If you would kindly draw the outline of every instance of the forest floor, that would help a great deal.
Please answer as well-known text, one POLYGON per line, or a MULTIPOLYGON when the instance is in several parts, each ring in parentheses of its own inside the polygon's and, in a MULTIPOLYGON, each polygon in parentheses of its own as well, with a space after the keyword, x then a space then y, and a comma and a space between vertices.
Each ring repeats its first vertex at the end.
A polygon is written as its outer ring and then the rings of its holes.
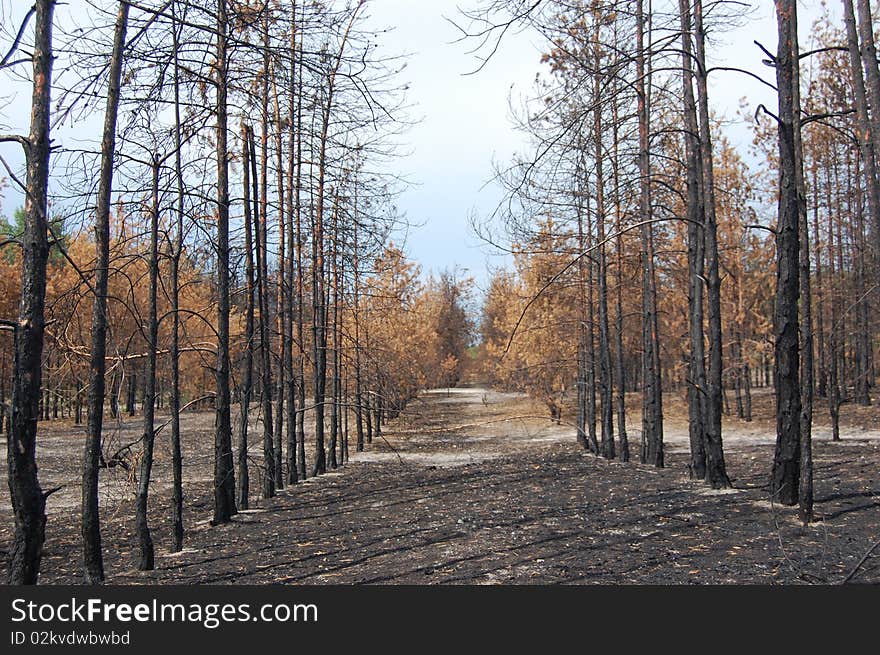
MULTIPOLYGON (((302 583, 511 584, 558 583, 649 584, 802 583, 880 582, 880 552, 861 560, 880 537, 880 434, 877 409, 845 406, 841 441, 833 444, 817 416, 814 451, 817 523, 803 528, 794 509, 769 503, 767 483, 775 438, 768 398, 756 393, 756 420, 751 423, 725 418, 725 451, 733 488, 717 492, 687 478, 688 444, 683 402, 671 393, 666 401, 666 469, 597 458, 579 449, 570 426, 549 422, 544 408, 522 395, 467 388, 424 393, 362 453, 354 453, 343 468, 282 491, 273 500, 258 499, 259 431, 252 438, 252 510, 238 514, 229 525, 211 527, 212 412, 187 414, 184 421, 186 549, 170 554, 170 467, 167 429, 157 436, 157 459, 150 503, 157 569, 148 573, 134 570, 134 477, 121 467, 101 471, 103 538, 108 584, 302 583)), ((79 478, 84 431, 60 420, 40 426, 38 458, 42 488, 63 487, 47 499, 47 537, 41 583, 80 582, 79 478)), ((133 418, 115 422, 105 447, 109 454, 139 437, 140 420, 133 418)), ((8 491, 4 484, 0 496, 0 552, 4 564, 13 529, 8 491)), ((632 423, 636 421, 638 397, 633 397, 632 423)), ((638 455, 638 439, 631 436, 631 451, 638 455)))

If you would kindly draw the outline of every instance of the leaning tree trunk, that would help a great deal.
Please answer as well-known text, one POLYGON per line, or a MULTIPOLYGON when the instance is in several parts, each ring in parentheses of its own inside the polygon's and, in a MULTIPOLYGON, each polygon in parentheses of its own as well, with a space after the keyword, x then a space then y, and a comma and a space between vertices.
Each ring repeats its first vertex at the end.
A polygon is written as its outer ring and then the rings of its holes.
POLYGON ((798 501, 801 460, 801 408, 799 333, 800 265, 800 218, 797 167, 800 161, 795 142, 795 121, 799 121, 799 109, 795 104, 797 43, 796 36, 796 0, 777 0, 776 7, 779 41, 776 63, 779 110, 778 115, 780 176, 777 231, 777 271, 775 329, 775 393, 777 420, 777 437, 770 486, 771 497, 782 504, 794 506, 798 501))
POLYGON ((94 226, 96 255, 91 341, 90 378, 87 415, 87 427, 82 476, 82 523, 84 579, 87 584, 101 584, 104 579, 100 524, 98 486, 105 391, 107 315, 107 294, 109 275, 109 219, 112 189, 116 128, 129 6, 126 2, 119 2, 108 80, 108 89, 101 148, 101 167, 94 226))
POLYGON ((27 175, 22 243, 21 293, 18 323, 15 330, 11 424, 7 447, 8 480, 14 517, 15 531, 10 555, 9 584, 35 584, 38 577, 45 534, 45 498, 38 481, 35 455, 37 426, 41 381, 41 363, 44 333, 44 312, 48 250, 47 225, 50 142, 50 100, 52 65, 52 27, 54 0, 38 0, 35 4, 35 43, 32 55, 33 69, 33 86, 30 133, 25 142, 27 175))

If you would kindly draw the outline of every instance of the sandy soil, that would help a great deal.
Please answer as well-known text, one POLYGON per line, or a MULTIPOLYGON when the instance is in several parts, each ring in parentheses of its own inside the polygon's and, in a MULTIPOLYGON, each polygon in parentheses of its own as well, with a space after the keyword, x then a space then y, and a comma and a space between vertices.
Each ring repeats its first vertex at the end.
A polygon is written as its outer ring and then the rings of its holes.
MULTIPOLYGON (((210 527, 212 414, 189 414, 184 423, 187 542, 183 553, 169 553, 169 459, 166 432, 159 435, 150 517, 157 546, 157 571, 134 571, 133 476, 119 467, 101 472, 102 511, 108 582, 116 584, 206 583, 465 583, 469 584, 594 583, 837 583, 851 575, 856 582, 880 582, 880 551, 856 567, 880 535, 880 433, 865 409, 851 412, 840 443, 830 442, 827 429, 817 424, 815 446, 817 523, 803 528, 792 509, 769 504, 766 485, 774 438, 769 418, 759 410, 755 423, 726 420, 724 439, 734 489, 716 492, 686 478, 687 430, 675 398, 667 402, 667 469, 597 459, 578 448, 570 425, 550 422, 543 407, 523 396, 476 388, 428 391, 361 453, 353 453, 346 467, 286 490, 239 515, 228 526, 210 527)), ((47 543, 41 578, 45 582, 79 582, 79 465, 83 433, 62 422, 41 425, 39 460, 43 488, 64 487, 48 499, 47 543)), ((140 423, 135 419, 116 424, 106 447, 109 452, 138 439, 140 423)), ((8 490, 0 493, 0 546, 6 547, 12 534, 8 490)), ((258 497, 258 446, 252 449, 252 493, 258 497)), ((630 427, 633 451, 637 451, 638 432, 630 427)))

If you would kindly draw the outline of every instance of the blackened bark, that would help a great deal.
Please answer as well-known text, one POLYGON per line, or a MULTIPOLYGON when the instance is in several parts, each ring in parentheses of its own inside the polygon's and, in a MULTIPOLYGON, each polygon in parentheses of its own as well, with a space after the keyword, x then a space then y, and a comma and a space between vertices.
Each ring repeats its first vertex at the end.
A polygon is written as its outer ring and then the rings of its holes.
POLYGON ((829 333, 829 390, 828 397, 829 411, 832 428, 832 441, 840 441, 839 418, 840 398, 838 345, 839 341, 837 325, 839 313, 838 307, 837 294, 835 287, 836 270, 835 261, 835 239, 834 222, 835 212, 830 211, 831 205, 830 200, 831 188, 829 174, 826 183, 826 192, 828 200, 828 252, 829 274, 830 316, 831 329, 829 333))
POLYGON ((679 0, 680 20, 682 31, 682 73, 684 132, 686 159, 688 284, 689 347, 687 396, 691 458, 689 475, 694 479, 704 480, 706 473, 706 430, 707 388, 704 342, 704 296, 703 292, 705 255, 705 209, 701 175, 702 163, 702 152, 700 148, 696 105, 693 88, 693 56, 690 4, 688 0, 679 0))
POLYGON ((302 54, 303 40, 300 38, 299 47, 297 86, 298 87, 297 118, 298 135, 297 142, 297 165, 295 191, 296 273, 296 292, 297 326, 296 391, 297 395, 296 434, 297 445, 296 452, 296 467, 299 480, 305 480, 307 476, 305 446, 305 399, 306 395, 305 382, 305 323, 303 239, 302 224, 302 200, 301 196, 303 159, 302 152, 302 116, 303 58, 302 54))
POLYGON ((158 342, 157 294, 158 276, 158 233, 159 211, 159 174, 160 162, 158 156, 154 155, 152 166, 152 203, 150 219, 149 299, 149 318, 147 342, 147 368, 145 376, 145 390, 143 408, 143 448, 137 494, 135 523, 139 549, 138 570, 152 570, 154 566, 154 548, 148 521, 148 498, 153 460, 155 429, 154 423, 155 409, 157 356, 158 342))
POLYGON ((113 49, 108 77, 108 88, 101 147, 101 166, 94 227, 96 255, 93 310, 91 330, 91 349, 86 440, 83 459, 81 524, 83 543, 84 580, 88 584, 101 584, 104 580, 103 558, 101 539, 98 489, 105 390, 107 314, 106 310, 109 273, 109 220, 114 164, 116 128, 129 6, 126 2, 120 2, 115 27, 113 49))
MULTIPOLYGON (((605 205, 605 182, 603 162, 605 156, 602 139, 604 126, 602 118, 602 103, 595 102, 593 113, 593 140, 596 176, 596 214, 597 266, 598 286, 597 291, 599 382, 602 456, 608 459, 615 459, 612 361, 611 357, 607 281, 608 277, 607 252, 605 241, 606 210, 605 205)), ((594 59, 593 90, 594 98, 598 99, 601 95, 603 86, 600 35, 600 18, 594 15, 593 51, 594 59)))
POLYGON ((293 355, 294 347, 294 320, 296 273, 295 240, 294 223, 299 204, 299 189, 294 191, 295 171, 299 170, 300 164, 296 156, 296 148, 300 138, 301 95, 297 93, 298 77, 296 64, 297 39, 296 2, 291 2, 291 34, 289 54, 291 81, 289 88, 289 147, 287 173, 287 191, 286 205, 287 211, 286 238, 288 251, 287 262, 283 276, 286 281, 286 301, 283 307, 286 317, 284 337, 287 346, 284 353, 286 409, 287 445, 287 482, 290 486, 298 482, 296 423, 297 417, 296 381, 293 355))
POLYGON ((339 310, 339 210, 339 189, 337 189, 332 220, 332 250, 331 259, 332 277, 328 294, 331 298, 333 320, 332 325, 332 339, 331 348, 332 356, 331 369, 332 373, 331 384, 331 415, 330 436, 328 447, 329 466, 333 469, 338 468, 337 455, 337 448, 339 440, 339 428, 338 424, 339 414, 338 384, 339 380, 339 340, 338 336, 339 310))
POLYGON ((795 60, 798 55, 796 35, 796 0, 775 0, 779 40, 776 63, 779 110, 778 114, 780 175, 777 238, 777 280, 775 326, 775 368, 777 427, 777 437, 770 486, 771 497, 782 504, 794 506, 798 501, 801 460, 801 392, 799 338, 800 258, 800 217, 797 176, 796 170, 800 159, 796 150, 795 121, 799 120, 799 108, 795 105, 796 67, 795 60))
MULTIPOLYGON (((620 460, 627 463, 630 458, 628 436, 626 426, 626 372, 624 360, 623 334, 624 330, 623 295, 623 261, 622 216, 620 177, 619 138, 619 113, 616 77, 612 82, 612 168, 614 188, 616 244, 616 312, 615 321, 616 353, 617 407, 618 431, 620 443, 620 460)), ((617 44, 617 31, 615 26, 614 39, 617 44)))
POLYGON ((874 157, 870 159, 874 169, 874 190, 869 192, 873 194, 875 206, 871 208, 872 214, 872 236, 871 243, 875 262, 880 262, 880 177, 880 173, 876 169, 876 157, 880 156, 880 68, 874 34, 874 23, 869 0, 857 0, 858 28, 861 42, 860 57, 864 68, 868 103, 872 109, 868 114, 867 125, 863 125, 862 130, 868 127, 868 133, 861 135, 871 143, 874 157))
MULTIPOLYGON (((274 436, 276 461, 275 468, 277 489, 282 489, 286 482, 283 465, 284 461, 283 454, 286 394, 287 384, 287 362, 290 343, 285 339, 289 304, 287 300, 287 287, 285 277, 287 255, 286 250, 286 205, 283 172, 283 143, 281 131, 279 129, 276 133, 276 148, 278 215, 278 260, 276 294, 276 320, 278 345, 278 359, 274 419, 274 436)), ((281 125, 280 109, 276 92, 275 97, 275 124, 281 125)))
MULTIPOLYGON (((585 449, 597 454, 597 450, 588 437, 586 426, 588 422, 587 397, 587 389, 589 382, 587 372, 587 305, 588 301, 586 292, 587 278, 586 270, 590 258, 587 252, 587 242, 584 227, 584 193, 579 187, 576 191, 578 264, 578 314, 577 337, 578 341, 577 360, 577 403, 576 436, 578 443, 585 449)), ((583 173, 580 160, 576 173, 577 184, 582 185, 583 173)))
POLYGON ((33 86, 30 131, 26 147, 26 189, 22 243, 21 295, 18 324, 15 331, 11 424, 7 447, 8 480, 15 524, 15 532, 10 555, 9 584, 35 584, 38 577, 45 534, 45 498, 38 482, 35 453, 37 424, 41 383, 41 365, 44 331, 44 311, 48 250, 47 227, 47 205, 50 147, 50 99, 52 72, 52 19, 55 2, 51 0, 38 0, 35 4, 35 43, 32 55, 33 69, 33 86))
POLYGON ((256 255, 256 289, 259 318, 261 386, 263 438, 263 463, 262 490, 264 499, 275 497, 275 469, 276 461, 274 449, 274 433, 272 428, 271 371, 271 359, 268 324, 269 323, 268 308, 267 270, 265 242, 266 236, 264 211, 268 205, 262 201, 266 194, 261 195, 257 187, 259 178, 261 186, 265 181, 265 176, 258 178, 256 164, 256 151, 253 130, 248 130, 248 137, 250 142, 253 196, 253 225, 254 247, 256 255))
POLYGON ((228 148, 227 65, 228 13, 227 0, 217 0, 217 41, 215 66, 217 90, 216 106, 217 188, 217 269, 218 311, 217 330, 218 334, 215 409, 216 413, 214 455, 215 460, 214 477, 214 507, 213 524, 227 523, 235 513, 235 480, 231 433, 230 349, 229 214, 228 148))
POLYGON ((328 80, 327 98, 323 111, 319 148, 317 194, 314 216, 314 224, 312 246, 312 312, 314 404, 315 410, 315 459, 312 476, 326 473, 326 460, 324 430, 325 399, 327 358, 327 308, 325 302, 324 218, 327 140, 332 107, 333 89, 333 75, 328 80))
POLYGON ((364 429, 361 348, 360 311, 360 280, 359 257, 359 231, 357 198, 355 194, 354 204, 355 214, 352 228, 353 232, 353 253, 352 257, 353 279, 353 290, 354 356, 354 372, 355 394, 354 403, 356 434, 356 452, 364 452, 364 442, 365 436, 364 429))
MULTIPOLYGON (((595 330, 594 287, 594 265, 593 258, 589 255, 587 262, 586 322, 584 335, 585 343, 584 355, 585 361, 585 380, 586 424, 588 441, 592 452, 598 456, 601 452, 596 428, 597 408, 596 388, 597 384, 596 365, 595 330)), ((592 245, 592 218, 589 209, 589 200, 587 200, 586 214, 587 218, 586 235, 587 243, 592 245)), ((586 179, 584 185, 585 190, 587 186, 586 179)))
POLYGON ((705 32, 703 24, 703 0, 695 0, 695 14, 698 103, 698 111, 700 134, 699 140, 702 164, 702 181, 705 230, 706 281, 709 337, 709 361, 705 403, 706 411, 705 422, 706 480, 713 489, 728 488, 732 485, 727 475, 722 442, 722 398, 723 350, 721 307, 721 284, 715 201, 715 184, 708 98, 707 69, 705 47, 705 32))
POLYGON ((184 235, 183 222, 185 207, 182 154, 182 126, 180 106, 180 78, 178 25, 176 11, 176 3, 172 2, 172 25, 174 56, 175 174, 177 189, 176 223, 175 242, 171 259, 171 300, 172 326, 170 354, 171 358, 171 379, 172 385, 170 402, 171 420, 172 480, 172 552, 178 552, 183 549, 184 539, 182 470, 182 458, 180 432, 180 306, 180 261, 182 256, 184 235))
POLYGON ((649 92, 651 80, 650 57, 646 57, 644 0, 636 0, 636 32, 637 39, 636 62, 636 83, 639 147, 638 165, 639 171, 639 207, 641 248, 643 329, 642 334, 643 353, 642 358, 643 408, 641 461, 659 467, 664 467, 662 396, 662 380, 659 353, 659 333, 656 306, 656 278, 654 264, 653 228, 650 223, 652 215, 651 205, 649 132, 650 124, 650 103, 649 92))
POLYGON ((251 197, 250 171, 252 154, 250 150, 249 130, 244 127, 242 138, 243 195, 245 240, 245 347, 242 380, 239 390, 240 412, 239 438, 237 455, 238 465, 237 487, 238 506, 240 510, 249 510, 249 480, 248 449, 249 409, 252 395, 253 379, 254 323, 254 313, 255 297, 251 197))

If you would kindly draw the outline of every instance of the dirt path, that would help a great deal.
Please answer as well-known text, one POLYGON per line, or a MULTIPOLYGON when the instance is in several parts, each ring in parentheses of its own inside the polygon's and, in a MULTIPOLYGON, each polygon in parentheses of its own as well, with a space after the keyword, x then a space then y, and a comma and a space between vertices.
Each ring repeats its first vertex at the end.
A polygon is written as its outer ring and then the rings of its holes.
MULTIPOLYGON (((849 438, 839 445, 820 439, 815 445, 817 511, 825 520, 806 529, 798 525, 792 509, 770 506, 764 489, 773 443, 759 427, 755 438, 730 430, 729 466, 736 488, 715 493, 685 478, 686 434, 670 425, 668 468, 661 469, 596 459, 577 448, 570 427, 542 419, 543 409, 522 396, 475 388, 425 393, 363 453, 354 453, 345 468, 297 486, 220 527, 210 527, 210 475, 204 455, 210 446, 208 425, 187 430, 187 549, 176 556, 168 553, 167 489, 162 480, 162 460, 157 468, 160 482, 151 505, 157 550, 157 571, 144 573, 133 570, 132 500, 120 490, 106 500, 104 513, 108 582, 116 584, 204 583, 471 583, 767 583, 834 582, 844 579, 880 534, 880 442, 872 438, 849 438)), ((43 582, 77 582, 79 577, 78 511, 64 499, 50 514, 43 582)), ((867 560, 855 580, 880 582, 880 558, 867 560)), ((9 536, 8 510, 3 509, 3 543, 9 536)), ((67 445, 79 453, 79 438, 67 445)))

